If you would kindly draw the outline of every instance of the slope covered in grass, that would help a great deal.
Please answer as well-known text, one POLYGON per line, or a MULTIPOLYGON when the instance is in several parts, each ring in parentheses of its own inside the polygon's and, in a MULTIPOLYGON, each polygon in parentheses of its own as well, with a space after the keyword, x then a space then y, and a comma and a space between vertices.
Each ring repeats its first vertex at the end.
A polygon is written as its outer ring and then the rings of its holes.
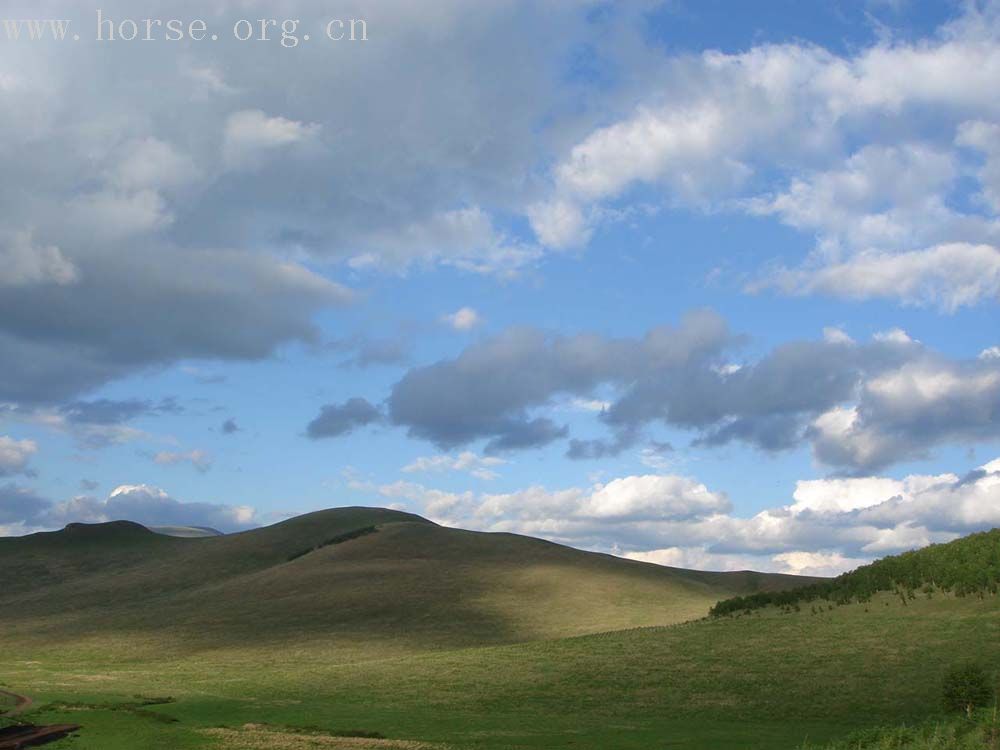
MULTIPOLYGON (((37 698, 30 720, 80 723, 86 728, 72 745, 79 750, 148 748, 242 750, 279 739, 289 746, 359 747, 345 735, 385 736, 392 748, 414 743, 455 750, 686 748, 690 750, 787 750, 839 740, 865 727, 912 725, 940 713, 942 680, 956 662, 974 661, 1000 674, 1000 597, 986 591, 981 598, 938 590, 909 599, 888 591, 836 607, 826 600, 798 608, 762 607, 745 615, 542 640, 538 634, 581 631, 622 619, 661 616, 680 601, 696 601, 713 587, 746 586, 753 576, 705 574, 640 565, 525 538, 443 529, 413 517, 381 516, 377 522, 363 509, 350 509, 218 540, 149 541, 142 531, 128 526, 95 531, 121 536, 114 570, 98 553, 81 568, 95 541, 73 536, 78 552, 52 560, 97 591, 96 579, 121 578, 106 591, 138 590, 136 548, 158 565, 172 561, 159 592, 143 594, 137 605, 108 603, 107 625, 85 606, 76 612, 36 600, 29 587, 18 590, 25 614, 0 616, 15 627, 0 630, 0 681, 37 698), (329 540, 374 525, 378 530, 332 545, 329 540), (259 632, 244 626, 259 606, 259 632), (49 629, 45 639, 23 629, 27 624, 49 629)), ((755 583, 780 584, 784 580, 764 578, 755 583)))
POLYGON ((504 643, 677 622, 703 615, 720 596, 809 582, 791 577, 741 574, 711 574, 667 568, 577 550, 527 537, 471 532, 441 527, 411 514, 382 509, 344 508, 301 516, 273 526, 223 537, 179 538, 155 534, 135 524, 74 525, 63 531, 0 541, 0 569, 5 570, 5 602, 0 623, 9 636, 57 647, 115 637, 126 647, 155 643, 155 649, 184 650, 242 644, 246 642, 285 644, 290 640, 331 639, 350 653, 369 648, 400 652, 416 649, 504 643))
POLYGON ((309 637, 279 647, 252 641, 187 654, 121 654, 110 639, 104 649, 25 650, 0 638, 1 678, 39 699, 38 720, 72 720, 87 727, 74 746, 79 750, 125 750, 136 735, 160 739, 163 747, 238 749, 240 744, 205 744, 207 729, 255 724, 341 733, 356 730, 402 740, 442 744, 454 749, 551 748, 645 750, 662 747, 714 750, 794 750, 803 744, 833 741, 865 726, 914 724, 940 712, 941 681, 956 660, 974 659, 995 673, 1000 671, 1000 599, 942 595, 903 604, 894 595, 878 595, 867 604, 850 604, 816 613, 768 609, 746 616, 529 643, 417 653, 345 660, 337 642, 309 637), (176 701, 148 709, 178 721, 167 723, 117 707, 134 703, 136 695, 173 697, 176 701))
POLYGON ((926 595, 938 591, 955 594, 959 596, 997 594, 1000 587, 1000 529, 993 529, 944 544, 931 545, 922 549, 884 558, 830 580, 799 588, 782 591, 762 591, 721 601, 712 608, 711 615, 719 616, 776 605, 787 606, 821 600, 829 600, 840 604, 854 601, 865 602, 878 592, 895 591, 904 601, 915 598, 918 591, 926 595))
POLYGON ((980 711, 972 717, 958 716, 940 718, 911 725, 871 728, 855 732, 845 739, 826 745, 805 745, 801 750, 994 750, 1000 746, 1000 720, 996 709, 980 711))

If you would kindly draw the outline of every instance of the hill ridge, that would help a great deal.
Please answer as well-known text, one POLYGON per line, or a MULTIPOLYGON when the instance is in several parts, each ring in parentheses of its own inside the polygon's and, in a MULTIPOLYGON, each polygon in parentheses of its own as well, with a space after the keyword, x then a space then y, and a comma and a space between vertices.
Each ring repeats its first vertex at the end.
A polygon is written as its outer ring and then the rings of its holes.
POLYGON ((256 642, 286 642, 291 638, 323 638, 339 643, 390 641, 394 652, 508 643, 678 622, 703 617, 714 602, 732 595, 810 583, 816 580, 764 574, 710 573, 665 567, 572 548, 554 542, 516 534, 480 532, 445 527, 414 514, 391 509, 351 506, 311 512, 264 527, 216 537, 188 538, 164 536, 130 523, 112 523, 96 534, 88 527, 32 538, 0 539, 0 564, 9 576, 4 598, 11 604, 0 617, 0 626, 30 630, 33 623, 44 622, 50 643, 109 628, 125 633, 156 633, 179 648, 210 647, 251 638, 256 642))

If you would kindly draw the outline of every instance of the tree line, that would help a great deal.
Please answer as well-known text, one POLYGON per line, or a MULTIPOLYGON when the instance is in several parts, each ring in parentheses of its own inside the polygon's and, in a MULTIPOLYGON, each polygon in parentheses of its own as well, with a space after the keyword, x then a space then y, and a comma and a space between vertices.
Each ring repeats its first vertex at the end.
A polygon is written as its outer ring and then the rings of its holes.
POLYGON ((935 591, 950 592, 957 596, 997 594, 1000 587, 1000 528, 978 533, 948 543, 932 545, 922 549, 887 557, 827 581, 785 591, 761 592, 720 601, 709 611, 712 617, 731 615, 771 606, 788 607, 823 599, 838 604, 869 601, 878 592, 895 592, 906 602, 920 592, 930 595, 935 591))

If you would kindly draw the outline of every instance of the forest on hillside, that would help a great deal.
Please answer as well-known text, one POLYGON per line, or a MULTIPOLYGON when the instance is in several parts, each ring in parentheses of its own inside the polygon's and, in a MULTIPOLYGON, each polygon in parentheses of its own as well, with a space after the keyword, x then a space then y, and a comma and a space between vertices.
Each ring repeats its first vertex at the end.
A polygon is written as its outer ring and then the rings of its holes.
POLYGON ((997 594, 1000 583, 1000 528, 965 537, 948 543, 932 545, 922 549, 884 558, 828 581, 784 591, 760 592, 724 600, 711 607, 710 616, 717 617, 746 612, 770 606, 791 607, 819 600, 840 604, 869 601, 875 594, 882 592, 896 592, 904 603, 918 594, 931 595, 937 591, 961 596, 997 594))

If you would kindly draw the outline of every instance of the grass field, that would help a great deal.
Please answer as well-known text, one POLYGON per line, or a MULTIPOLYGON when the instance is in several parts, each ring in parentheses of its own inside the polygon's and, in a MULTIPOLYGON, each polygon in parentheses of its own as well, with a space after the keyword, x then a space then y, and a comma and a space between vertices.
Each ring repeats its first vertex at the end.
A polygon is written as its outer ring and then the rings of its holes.
MULTIPOLYGON (((142 598, 145 617, 111 600, 102 601, 113 616, 104 621, 87 607, 74 611, 44 603, 35 589, 20 589, 26 607, 16 614, 5 609, 0 621, 14 624, 0 635, 0 683, 37 699, 27 718, 35 722, 78 722, 85 730, 61 745, 81 750, 151 748, 422 748, 799 748, 806 741, 819 745, 867 726, 921 721, 939 712, 941 677, 956 660, 975 659, 1000 673, 1000 598, 935 594, 906 602, 891 594, 878 595, 869 603, 831 607, 818 603, 787 613, 771 607, 747 615, 655 627, 619 628, 656 613, 643 599, 647 586, 662 586, 682 603, 673 610, 660 597, 661 617, 672 622, 723 581, 731 590, 761 585, 763 581, 627 566, 617 573, 614 559, 572 552, 578 586, 591 575, 618 576, 630 594, 617 596, 608 580, 559 600, 560 606, 584 608, 577 621, 565 612, 534 612, 557 586, 573 586, 562 547, 531 547, 537 557, 527 561, 517 538, 447 532, 460 550, 414 544, 411 529, 422 524, 406 521, 397 530, 406 540, 381 532, 315 551, 286 565, 292 568, 315 555, 329 568, 359 566, 371 575, 373 562, 427 572, 431 562, 468 554, 470 539, 488 551, 453 580, 454 585, 492 570, 501 585, 470 590, 470 597, 483 600, 472 619, 474 637, 489 636, 488 645, 466 646, 455 625, 433 629, 432 624, 470 611, 452 604, 450 583, 420 589, 434 593, 438 611, 419 609, 402 619, 424 618, 426 626, 419 638, 394 637, 391 620, 381 621, 367 634, 351 613, 325 630, 310 622, 293 629, 291 615, 230 629, 234 617, 248 617, 246 610, 226 611, 231 588, 208 583, 219 604, 219 625, 185 641, 190 628, 207 626, 203 597, 183 589, 190 620, 152 627, 153 620, 183 613, 167 585, 142 598), (597 627, 606 621, 607 631, 567 637, 544 636, 559 629, 597 627), (499 560, 517 558, 517 565, 499 565, 499 560)), ((110 568, 87 562, 87 575, 121 576, 124 590, 136 592, 126 554, 110 568)), ((249 575, 254 592, 271 584, 258 565, 243 561, 240 576, 249 575)), ((409 607, 409 597, 395 603, 372 581, 377 599, 389 610, 409 607)), ((319 573, 304 572, 307 585, 316 587, 319 573)), ((332 604, 308 610, 332 616, 332 604)))

